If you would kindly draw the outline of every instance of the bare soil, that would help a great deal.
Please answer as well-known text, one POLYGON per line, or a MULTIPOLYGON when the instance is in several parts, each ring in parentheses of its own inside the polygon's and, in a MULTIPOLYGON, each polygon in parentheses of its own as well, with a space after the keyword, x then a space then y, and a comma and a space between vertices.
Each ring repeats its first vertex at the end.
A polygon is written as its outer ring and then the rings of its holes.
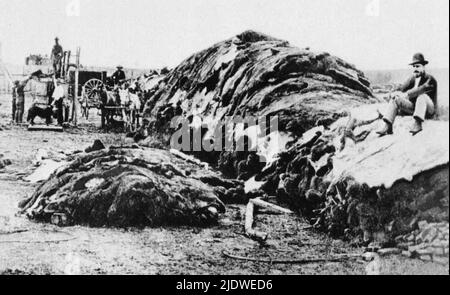
MULTIPOLYGON (((26 182, 21 179, 33 171, 32 162, 38 149, 46 149, 50 154, 78 149, 82 150, 96 139, 100 139, 107 145, 125 143, 124 135, 100 132, 98 128, 99 118, 92 109, 90 122, 82 121, 80 129, 69 129, 62 133, 29 131, 24 127, 9 125, 11 104, 10 95, 0 95, 0 140, 0 154, 12 161, 12 165, 0 169, 0 274, 365 274, 368 263, 357 259, 338 262, 324 262, 304 264, 275 264, 236 260, 224 257, 221 253, 225 250, 236 255, 269 259, 324 258, 339 254, 352 253, 362 253, 363 249, 355 248, 340 240, 334 240, 321 233, 307 229, 308 225, 296 216, 260 214, 256 219, 256 227, 270 234, 266 246, 245 237, 243 227, 245 206, 239 205, 228 206, 218 225, 205 228, 191 227, 164 227, 139 229, 91 228, 77 226, 61 228, 53 225, 33 222, 22 216, 17 215, 17 203, 31 194, 37 185, 26 182)), ((381 259, 380 274, 449 274, 449 266, 396 256, 381 259)))

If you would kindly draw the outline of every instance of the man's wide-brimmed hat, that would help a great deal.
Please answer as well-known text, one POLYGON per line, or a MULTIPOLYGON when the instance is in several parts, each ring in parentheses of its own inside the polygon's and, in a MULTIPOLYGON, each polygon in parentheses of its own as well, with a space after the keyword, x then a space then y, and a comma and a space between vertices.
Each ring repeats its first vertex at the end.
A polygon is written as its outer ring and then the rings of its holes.
POLYGON ((426 65, 428 64, 428 61, 427 61, 422 53, 418 53, 414 54, 412 63, 409 64, 412 65, 419 64, 426 65))
POLYGON ((123 69, 123 66, 119 65, 115 68, 122 69, 123 69))

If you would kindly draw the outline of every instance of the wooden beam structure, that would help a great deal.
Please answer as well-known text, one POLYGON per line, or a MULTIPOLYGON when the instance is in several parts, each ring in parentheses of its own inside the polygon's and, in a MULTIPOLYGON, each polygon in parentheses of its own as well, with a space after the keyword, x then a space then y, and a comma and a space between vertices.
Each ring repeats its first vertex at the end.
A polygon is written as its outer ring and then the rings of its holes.
POLYGON ((62 126, 48 125, 43 125, 38 124, 34 125, 28 125, 28 131, 48 131, 59 132, 63 132, 64 130, 62 126))
POLYGON ((77 125, 77 112, 78 92, 79 76, 80 58, 80 54, 81 50, 80 47, 77 47, 76 52, 76 62, 75 79, 74 92, 73 103, 73 107, 72 122, 76 127, 77 125))

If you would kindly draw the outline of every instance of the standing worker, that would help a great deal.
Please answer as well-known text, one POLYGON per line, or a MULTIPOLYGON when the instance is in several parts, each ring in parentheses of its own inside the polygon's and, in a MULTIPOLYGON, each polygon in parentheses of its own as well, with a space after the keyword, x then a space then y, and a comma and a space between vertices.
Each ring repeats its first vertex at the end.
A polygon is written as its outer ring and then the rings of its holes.
POLYGON ((21 81, 15 81, 15 87, 16 99, 15 120, 16 123, 22 123, 23 121, 24 108, 25 100, 25 93, 24 89, 26 86, 28 82, 32 77, 32 75, 25 80, 21 81))
POLYGON ((62 46, 59 43, 59 39, 57 36, 55 39, 55 44, 52 49, 51 54, 51 59, 53 67, 54 73, 56 76, 56 78, 60 78, 61 70, 61 63, 63 55, 64 54, 62 46))
POLYGON ((63 126, 62 125, 64 121, 63 112, 63 104, 65 95, 64 90, 61 79, 58 79, 54 78, 54 81, 55 89, 52 96, 53 100, 51 105, 56 107, 57 121, 59 126, 63 126))

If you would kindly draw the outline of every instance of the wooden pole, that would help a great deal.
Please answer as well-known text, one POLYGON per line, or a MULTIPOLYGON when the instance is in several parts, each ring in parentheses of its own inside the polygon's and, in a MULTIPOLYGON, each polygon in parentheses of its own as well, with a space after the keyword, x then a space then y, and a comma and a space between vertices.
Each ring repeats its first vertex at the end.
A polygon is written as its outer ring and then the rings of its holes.
POLYGON ((278 211, 282 213, 289 214, 294 214, 294 212, 288 209, 278 206, 274 204, 270 203, 264 201, 259 198, 256 198, 249 201, 258 206, 264 208, 270 209, 278 211))
POLYGON ((251 238, 256 240, 263 241, 267 240, 268 234, 263 232, 258 231, 254 229, 253 230, 254 214, 254 203, 250 201, 247 205, 246 209, 245 218, 245 227, 244 225, 246 235, 251 238))
POLYGON ((67 75, 69 68, 71 53, 70 49, 68 52, 67 50, 67 62, 65 66, 66 67, 65 71, 66 75, 67 75))
POLYGON ((79 76, 80 56, 80 51, 81 51, 80 47, 77 47, 76 54, 76 62, 75 79, 74 88, 73 107, 73 123, 76 127, 77 125, 77 110, 78 92, 79 76))

